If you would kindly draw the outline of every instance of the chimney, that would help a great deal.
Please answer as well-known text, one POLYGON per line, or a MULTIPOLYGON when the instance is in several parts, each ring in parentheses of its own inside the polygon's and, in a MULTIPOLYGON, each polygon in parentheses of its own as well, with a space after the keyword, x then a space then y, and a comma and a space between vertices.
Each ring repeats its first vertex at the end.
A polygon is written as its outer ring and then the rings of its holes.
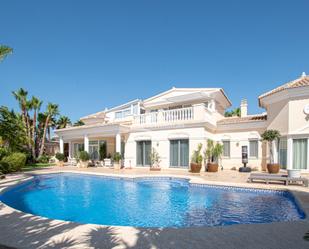
POLYGON ((242 117, 246 117, 247 115, 247 108, 248 110, 247 105, 248 107, 247 101, 248 100, 245 99, 241 100, 240 109, 241 113, 240 116, 242 117))

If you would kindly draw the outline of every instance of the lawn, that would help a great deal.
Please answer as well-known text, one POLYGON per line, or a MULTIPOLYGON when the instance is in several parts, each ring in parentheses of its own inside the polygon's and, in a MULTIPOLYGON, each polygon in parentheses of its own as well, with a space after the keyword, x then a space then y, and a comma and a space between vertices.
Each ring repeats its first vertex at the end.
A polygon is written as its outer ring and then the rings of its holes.
POLYGON ((26 171, 31 170, 43 168, 53 166, 55 166, 55 164, 47 163, 35 163, 33 164, 29 164, 22 168, 22 171, 26 171))

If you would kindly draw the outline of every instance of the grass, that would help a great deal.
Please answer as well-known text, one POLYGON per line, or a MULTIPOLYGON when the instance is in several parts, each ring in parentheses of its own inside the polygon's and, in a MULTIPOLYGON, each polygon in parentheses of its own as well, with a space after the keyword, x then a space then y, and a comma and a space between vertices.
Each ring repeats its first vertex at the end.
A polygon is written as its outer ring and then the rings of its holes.
POLYGON ((36 169, 48 167, 53 166, 56 164, 44 163, 32 163, 34 164, 29 164, 22 168, 23 171, 31 170, 36 169))

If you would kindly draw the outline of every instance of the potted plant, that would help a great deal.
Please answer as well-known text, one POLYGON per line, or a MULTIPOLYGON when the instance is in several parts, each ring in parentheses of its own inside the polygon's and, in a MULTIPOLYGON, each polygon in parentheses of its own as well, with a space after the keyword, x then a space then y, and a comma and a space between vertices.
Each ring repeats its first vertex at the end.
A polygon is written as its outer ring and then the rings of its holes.
POLYGON ((150 155, 150 160, 151 164, 150 169, 152 171, 159 171, 161 170, 160 165, 161 160, 160 159, 159 153, 157 152, 155 148, 152 148, 152 151, 150 155))
POLYGON ((200 172, 202 165, 203 157, 201 153, 202 145, 200 142, 196 151, 195 149, 191 157, 190 170, 190 172, 195 173, 200 173, 200 172))
POLYGON ((278 173, 280 169, 280 164, 276 163, 274 163, 273 149, 272 146, 273 141, 274 141, 280 138, 281 135, 280 135, 279 131, 275 130, 266 130, 262 135, 261 133, 262 140, 267 142, 269 147, 270 157, 270 162, 267 164, 267 168, 269 173, 278 173))
POLYGON ((214 141, 210 139, 208 139, 207 142, 207 148, 204 152, 205 157, 207 161, 205 171, 207 170, 209 172, 217 172, 219 167, 218 162, 223 152, 223 145, 219 143, 214 143, 214 141))
POLYGON ((55 156, 58 161, 58 166, 63 167, 64 165, 65 155, 62 153, 57 152, 55 156))
POLYGON ((88 152, 86 151, 80 151, 78 157, 78 164, 80 168, 87 168, 88 166, 90 157, 88 152))
POLYGON ((120 169, 121 167, 121 154, 118 152, 117 152, 113 155, 114 167, 116 169, 120 169))

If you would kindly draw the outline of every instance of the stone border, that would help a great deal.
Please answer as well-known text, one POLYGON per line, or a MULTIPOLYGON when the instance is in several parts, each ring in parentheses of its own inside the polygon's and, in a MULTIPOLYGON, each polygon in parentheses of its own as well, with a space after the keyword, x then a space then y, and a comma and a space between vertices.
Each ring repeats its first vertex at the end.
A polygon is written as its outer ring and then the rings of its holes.
MULTIPOLYGON (((170 228, 159 229, 141 228, 122 226, 109 226, 89 224, 82 224, 71 222, 50 219, 25 213, 10 207, 0 202, 0 241, 7 246, 12 246, 18 248, 61 248, 65 247, 70 248, 76 248, 85 247, 94 248, 98 247, 111 248, 147 248, 151 245, 156 248, 231 248, 231 243, 236 243, 235 248, 306 248, 309 243, 301 238, 309 227, 309 222, 308 218, 309 210, 309 193, 301 191, 297 191, 279 187, 275 189, 291 192, 294 196, 297 203, 302 209, 306 215, 305 219, 299 221, 287 222, 276 222, 264 224, 243 224, 230 226, 214 227, 170 228), (265 238, 265 231, 269 231, 271 235, 269 239, 265 238), (281 236, 280 241, 273 242, 273 237, 281 236), (240 243, 241 238, 245 243, 240 243), (293 240, 293 245, 288 242, 293 240), (213 243, 208 244, 209 240, 213 243), (234 240, 237 235, 238 239, 234 240), (250 243, 254 241, 258 243, 250 243), (66 229, 61 230, 62 227, 66 229), (300 244, 297 246, 296 242, 300 244), (289 235, 286 234, 287 230, 289 235)), ((136 178, 149 177, 149 175, 134 175, 110 174, 95 172, 79 172, 72 170, 61 170, 56 172, 44 171, 27 173, 23 179, 18 178, 10 182, 8 186, 4 186, 0 191, 5 191, 18 184, 31 179, 31 175, 49 174, 56 173, 71 173, 110 176, 114 176, 119 178, 136 178)), ((167 174, 165 175, 151 175, 150 178, 163 177, 169 177, 189 180, 190 183, 197 184, 206 184, 220 186, 228 185, 219 182, 209 181, 192 176, 174 176, 167 174)), ((233 183, 232 186, 250 188, 244 184, 233 183)), ((253 189, 267 189, 255 186, 254 186, 253 189)))

